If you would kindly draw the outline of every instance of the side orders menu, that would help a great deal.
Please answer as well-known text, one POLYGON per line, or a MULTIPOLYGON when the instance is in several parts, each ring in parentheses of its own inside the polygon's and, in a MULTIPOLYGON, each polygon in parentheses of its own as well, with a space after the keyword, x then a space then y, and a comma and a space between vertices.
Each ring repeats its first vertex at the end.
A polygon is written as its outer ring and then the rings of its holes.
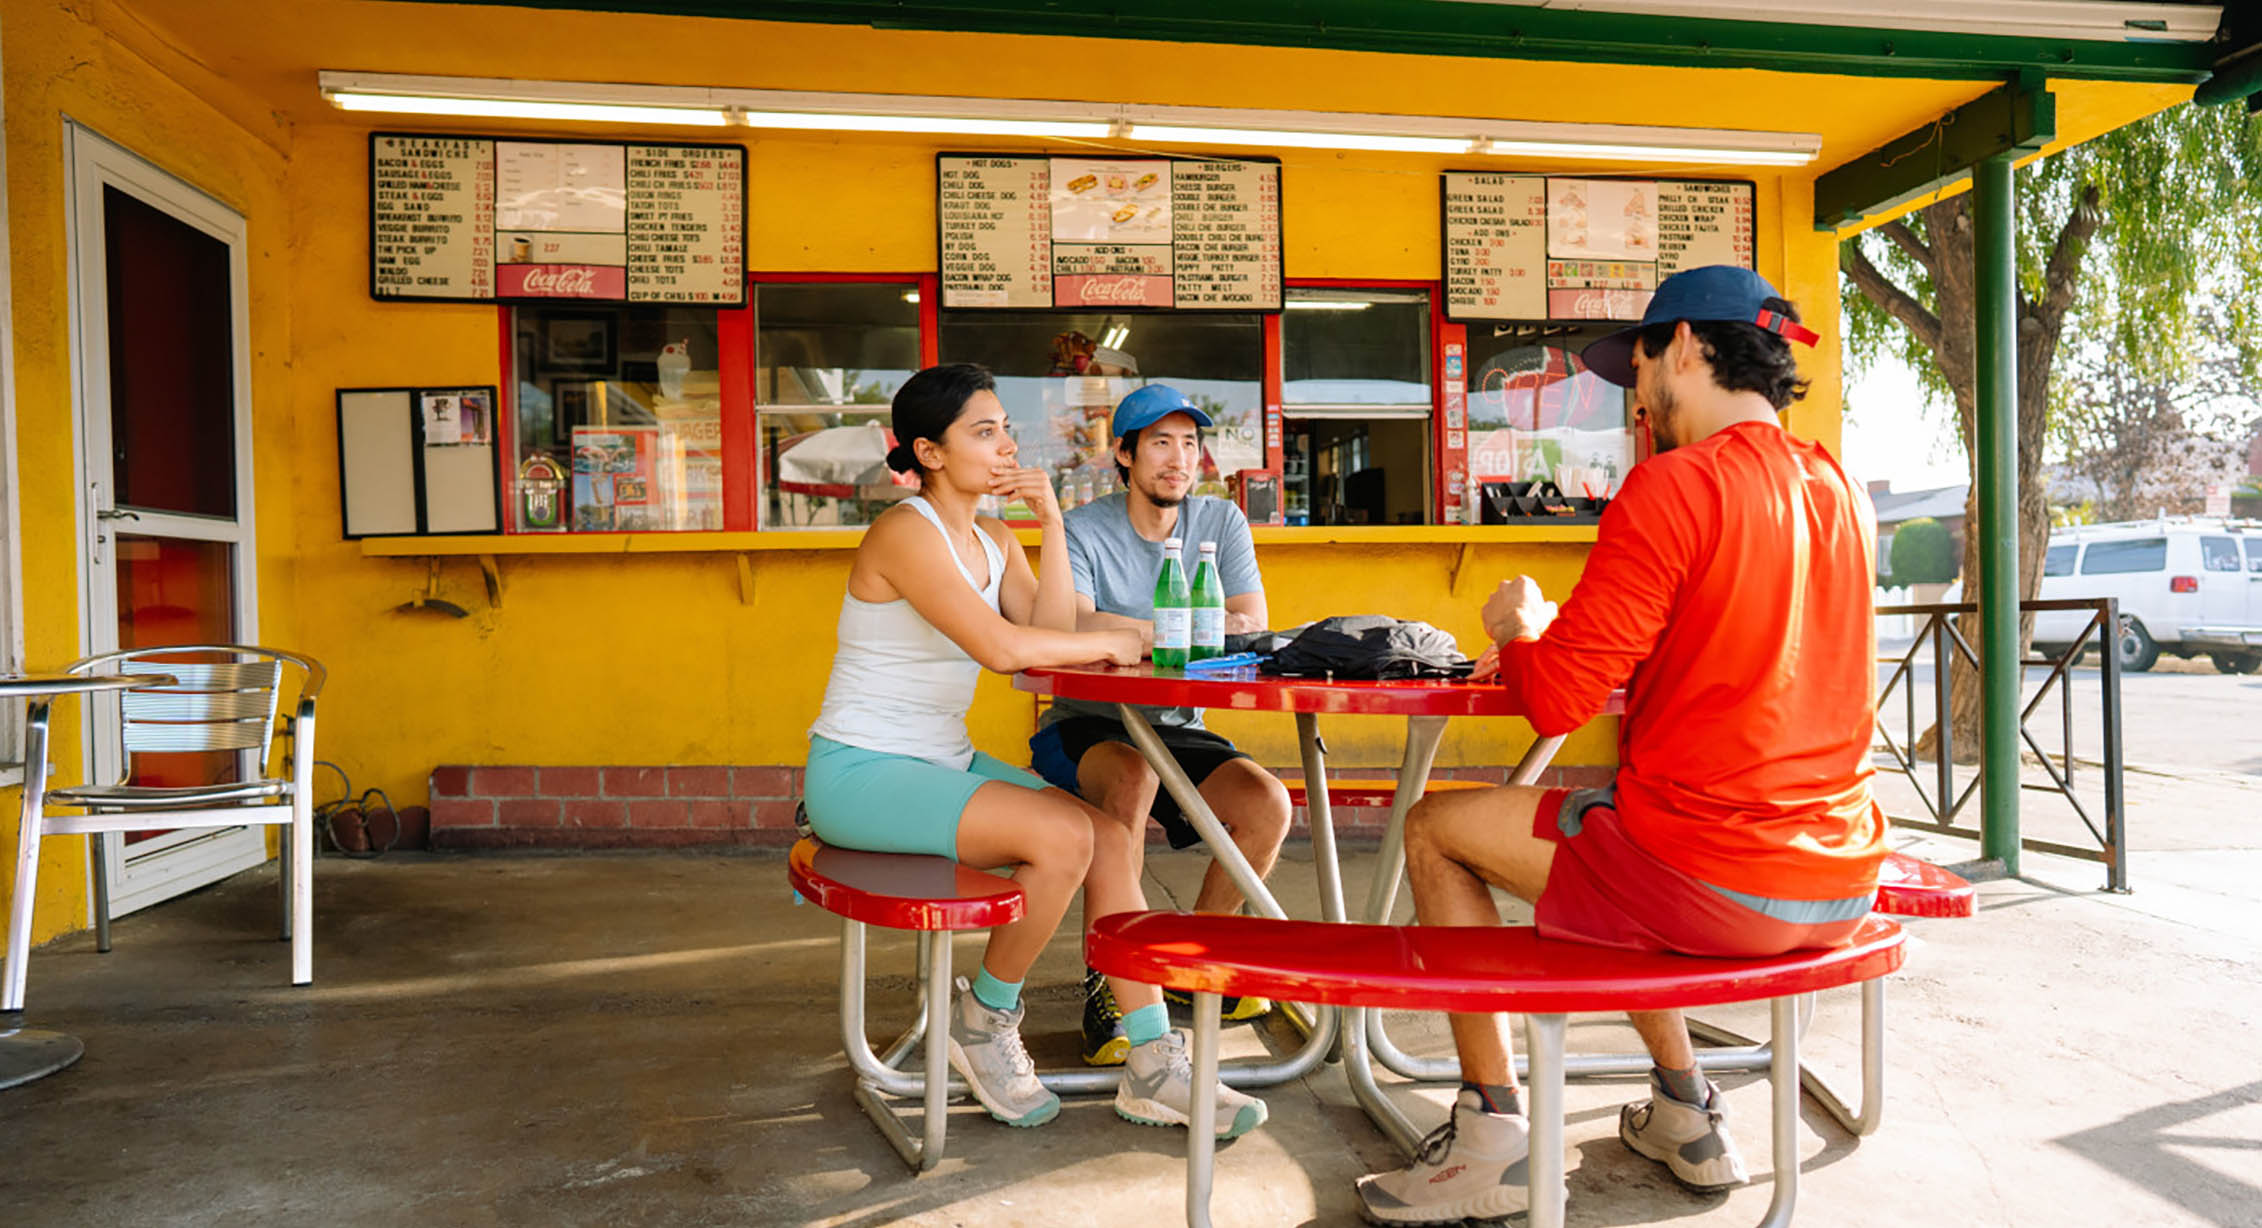
POLYGON ((1578 178, 1447 171, 1442 184, 1447 317, 1456 321, 1639 320, 1659 281, 1681 270, 1715 263, 1753 267, 1754 189, 1750 182, 1578 178))
POLYGON ((949 308, 1155 308, 1189 310, 1277 311, 1282 307, 1279 164, 1264 160, 980 156, 947 154, 938 158, 938 216, 942 306, 949 308))
POLYGON ((379 133, 371 136, 371 294, 381 300, 521 301, 556 300, 732 305, 744 303, 745 152, 740 147, 521 140, 379 133))

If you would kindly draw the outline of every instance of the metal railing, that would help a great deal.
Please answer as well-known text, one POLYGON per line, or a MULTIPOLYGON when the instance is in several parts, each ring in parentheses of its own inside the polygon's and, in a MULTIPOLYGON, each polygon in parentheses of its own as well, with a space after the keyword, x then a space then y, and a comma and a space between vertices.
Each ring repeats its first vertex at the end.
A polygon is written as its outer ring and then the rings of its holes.
MULTIPOLYGON (((2021 659, 2020 739, 2039 762, 2048 783, 2021 781, 2021 788, 2061 795, 2097 843, 2092 847, 2021 837, 2022 848, 2101 862, 2107 867, 2107 891, 2127 892, 2127 841, 2121 730, 2121 667, 2116 649, 2120 626, 2115 598, 2030 600, 2020 603, 2022 612, 2088 610, 2092 616, 2067 647, 2055 654, 2029 654, 2021 659), (2102 829, 2075 788, 2072 668, 2092 645, 2101 649, 2102 829), (2055 755, 2037 741, 2030 723, 2056 690, 2059 744, 2055 755), (2026 671, 2037 666, 2049 670, 2030 696, 2024 696, 2026 671)), ((1971 779, 1958 786, 1951 712, 1951 652, 1976 670, 1979 658, 1952 616, 1977 612, 1974 602, 1878 607, 1877 615, 1910 615, 1919 620, 1916 638, 1900 657, 1882 656, 1879 663, 1895 665, 1878 690, 1878 736, 1900 771, 1906 774, 1931 820, 1894 817, 1897 826, 1977 839, 1981 830, 1954 822, 1978 789, 1980 775, 1976 765, 1965 765, 1971 779), (1929 765, 1930 782, 1919 758, 1915 669, 1928 647, 1933 668, 1931 717, 1936 734, 1929 765), (1902 710, 1902 736, 1897 739, 1886 721, 1897 690, 1902 710)))

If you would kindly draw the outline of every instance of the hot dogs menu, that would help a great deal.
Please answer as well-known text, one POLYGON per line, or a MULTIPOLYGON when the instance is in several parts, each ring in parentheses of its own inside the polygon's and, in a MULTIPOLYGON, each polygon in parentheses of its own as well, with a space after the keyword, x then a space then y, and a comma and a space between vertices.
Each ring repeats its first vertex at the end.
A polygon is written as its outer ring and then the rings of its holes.
POLYGON ((578 142, 377 134, 371 137, 371 294, 378 299, 541 300, 737 305, 744 302, 744 151, 737 147, 578 142))
POLYGON ((1278 163, 1270 161, 944 155, 938 159, 939 242, 943 306, 953 308, 1141 307, 1198 310, 1280 310, 1282 298, 1278 163))
POLYGON ((1754 186, 1747 182, 1602 179, 1450 172, 1442 177, 1447 315, 1454 320, 1639 319, 1659 281, 1683 269, 1717 262, 1753 268, 1754 186))

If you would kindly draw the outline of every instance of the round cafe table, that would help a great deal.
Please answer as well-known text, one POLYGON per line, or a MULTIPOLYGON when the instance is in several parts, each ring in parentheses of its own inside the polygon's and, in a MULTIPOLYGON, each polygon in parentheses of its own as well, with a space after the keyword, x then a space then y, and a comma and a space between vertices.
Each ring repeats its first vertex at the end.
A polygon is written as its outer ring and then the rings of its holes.
MULTIPOLYGON (((1342 680, 1269 676, 1249 667, 1188 673, 1144 663, 1129 667, 1100 665, 1027 670, 1016 676, 1015 687, 1032 693, 1118 705, 1124 725, 1139 750, 1255 910, 1278 920, 1286 915, 1139 709, 1141 705, 1292 713, 1297 723, 1323 920, 1342 923, 1346 917, 1318 718, 1323 714, 1404 716, 1407 730, 1399 774, 1362 922, 1388 924, 1404 869, 1403 832, 1406 815, 1424 791, 1445 722, 1454 717, 1512 717, 1526 715, 1499 683, 1458 680, 1342 680)), ((1288 1063, 1265 1071, 1269 1081, 1302 1075, 1333 1036, 1341 1035, 1343 1063, 1355 1096, 1378 1127, 1411 1154, 1421 1136, 1382 1092, 1372 1068, 1375 1060, 1408 1079, 1458 1079, 1457 1062, 1409 1056, 1388 1037, 1380 1011, 1349 1008, 1310 1020, 1306 1048, 1288 1063)), ((1533 785, 1565 739, 1551 735, 1535 739, 1509 775, 1510 784, 1533 785)), ((1623 712, 1623 691, 1612 694, 1602 714, 1623 712)))
MULTIPOLYGON (((170 684, 176 679, 166 674, 56 674, 0 675, 0 699, 23 697, 33 700, 34 717, 26 722, 24 765, 26 798, 45 793, 38 787, 47 772, 47 728, 45 707, 54 697, 170 684)), ((69 1066, 84 1054, 83 1043, 64 1033, 12 1025, 0 1014, 0 1089, 27 1083, 69 1066)), ((36 856, 37 842, 24 838, 23 833, 39 816, 26 813, 19 831, 20 856, 36 856)), ((19 896, 11 899, 13 909, 28 912, 34 902, 19 896)))

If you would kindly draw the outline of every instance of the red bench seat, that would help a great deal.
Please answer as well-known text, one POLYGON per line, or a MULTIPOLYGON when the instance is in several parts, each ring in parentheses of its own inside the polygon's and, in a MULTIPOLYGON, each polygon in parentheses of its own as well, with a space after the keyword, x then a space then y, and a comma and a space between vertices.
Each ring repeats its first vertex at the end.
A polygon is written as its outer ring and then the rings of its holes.
MULTIPOLYGON (((1896 922, 1872 915, 1843 948, 1794 952, 1766 959, 1710 959, 1623 951, 1542 938, 1530 927, 1405 927, 1285 921, 1254 917, 1147 912, 1101 917, 1086 934, 1086 962, 1100 971, 1196 994, 1192 1118, 1207 1120, 1217 1068, 1218 1004, 1223 995, 1255 995, 1353 1008, 1388 1008, 1472 1013, 1515 1012, 1525 1015, 1531 1090, 1530 1228, 1561 1228, 1563 1222, 1563 1100, 1565 1016, 1574 1011, 1655 1010, 1767 999, 1770 1003, 1775 1175, 1767 1225, 1788 1224, 1798 1184, 1798 998, 1823 988, 1877 981, 1902 965, 1904 939, 1896 922)), ((1205 1130, 1189 1132, 1187 1215, 1192 1228, 1207 1228, 1215 1140, 1205 1130)), ((1381 1097, 1357 1082, 1365 1061, 1344 1063, 1371 1114, 1381 1097)), ((1351 1044, 1361 1044, 1363 1021, 1347 1018, 1342 1033, 1351 1044)))
MULTIPOLYGON (((1331 805, 1341 807, 1390 807, 1396 796, 1397 782, 1389 779, 1331 779, 1328 783, 1328 798, 1331 805)), ((1427 781, 1424 794, 1482 789, 1494 787, 1479 781, 1446 779, 1427 781)), ((1302 807, 1308 804, 1308 790, 1303 780, 1285 781, 1292 806, 1302 807)))
POLYGON ((1900 852, 1890 852, 1880 867, 1875 912, 1898 916, 1941 918, 1970 917, 1976 915, 1976 893, 1972 884, 1949 870, 1900 852))

